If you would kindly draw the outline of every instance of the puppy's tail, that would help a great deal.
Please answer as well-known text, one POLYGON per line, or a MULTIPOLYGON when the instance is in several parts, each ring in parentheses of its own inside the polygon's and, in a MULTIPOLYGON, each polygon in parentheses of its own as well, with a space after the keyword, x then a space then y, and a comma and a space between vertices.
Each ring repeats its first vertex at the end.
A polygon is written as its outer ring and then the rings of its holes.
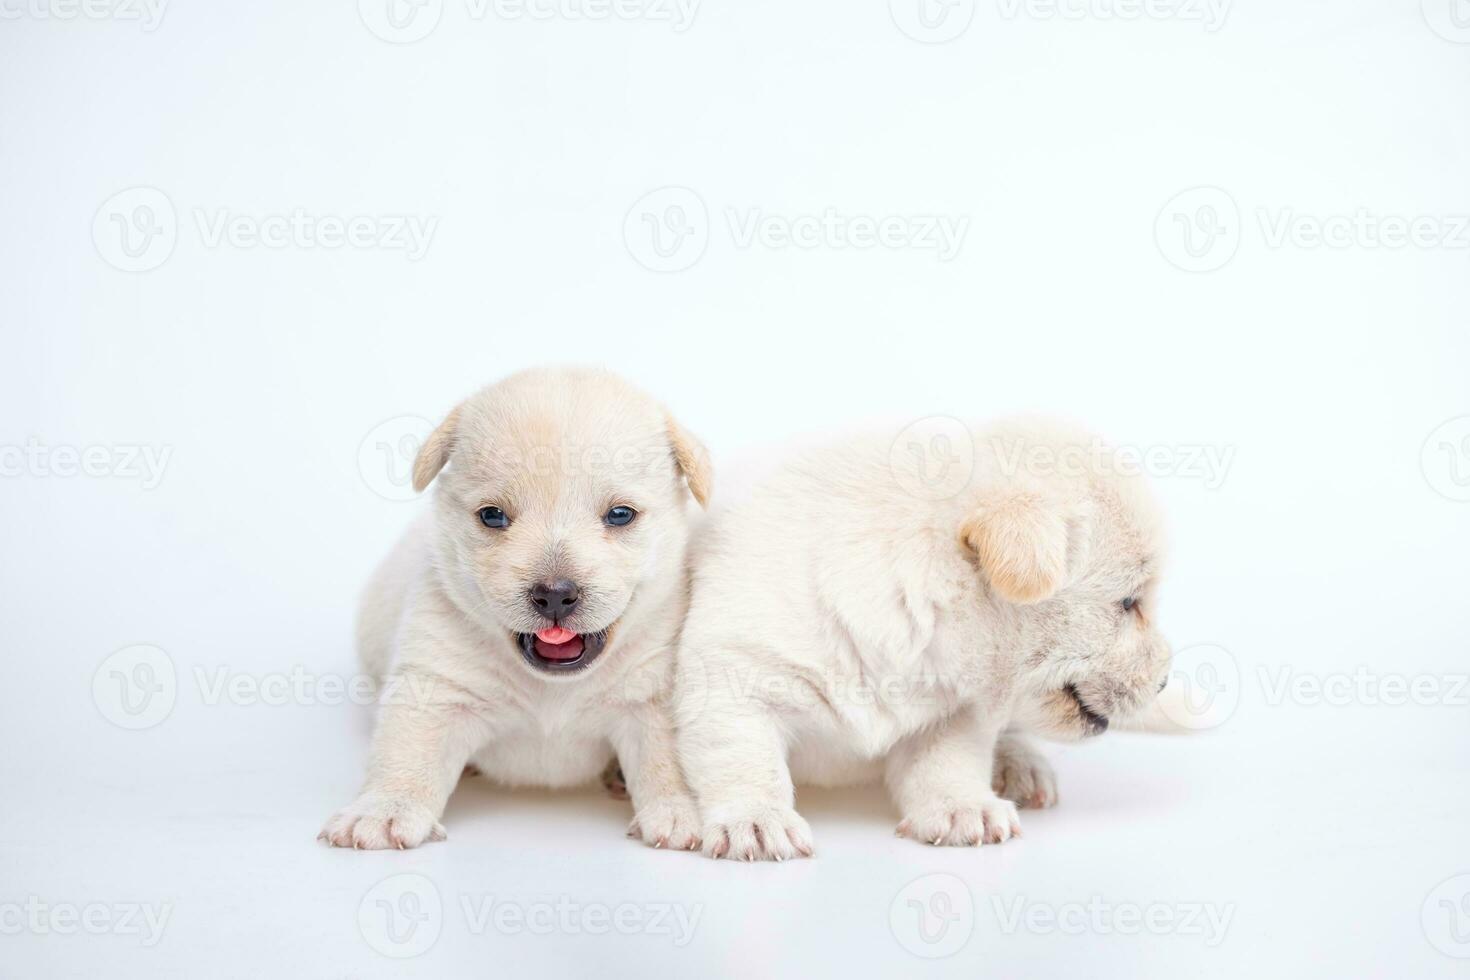
POLYGON ((1112 722, 1115 730, 1157 734, 1190 734, 1214 728, 1224 720, 1214 708, 1213 702, 1202 706, 1189 696, 1187 685, 1171 681, 1153 701, 1134 714, 1116 717, 1112 722))

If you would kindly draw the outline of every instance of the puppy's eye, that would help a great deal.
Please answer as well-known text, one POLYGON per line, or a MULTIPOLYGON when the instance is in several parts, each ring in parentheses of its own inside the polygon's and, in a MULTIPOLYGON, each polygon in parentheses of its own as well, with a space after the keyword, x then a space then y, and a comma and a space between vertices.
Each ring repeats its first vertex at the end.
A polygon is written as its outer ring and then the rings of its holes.
POLYGON ((631 507, 621 506, 615 506, 605 514, 603 520, 608 526, 622 526, 630 524, 638 514, 631 507))
POLYGON ((1122 609, 1126 612, 1131 611, 1136 607, 1137 603, 1136 597, 1131 597, 1123 599, 1120 604, 1122 609))
POLYGON ((500 507, 488 506, 480 509, 477 513, 482 524, 487 527, 497 529, 507 528, 510 522, 508 517, 500 507))

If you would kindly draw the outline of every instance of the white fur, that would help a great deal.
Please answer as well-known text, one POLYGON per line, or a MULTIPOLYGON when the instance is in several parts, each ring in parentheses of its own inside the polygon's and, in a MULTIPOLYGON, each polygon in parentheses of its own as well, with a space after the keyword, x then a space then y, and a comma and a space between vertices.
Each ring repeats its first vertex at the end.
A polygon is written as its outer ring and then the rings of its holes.
POLYGON ((385 682, 365 785, 357 800, 330 818, 320 837, 334 845, 364 848, 410 847, 446 836, 439 818, 466 764, 504 784, 567 787, 594 782, 616 755, 636 812, 629 832, 654 846, 697 847, 697 815, 677 766, 669 705, 674 642, 687 601, 686 546, 691 518, 690 491, 703 502, 710 481, 703 449, 650 399, 609 374, 589 371, 543 370, 513 376, 463 402, 425 443, 414 470, 420 487, 438 476, 433 511, 412 527, 373 576, 362 599, 358 641, 363 670, 385 682), (569 576, 582 588, 581 606, 563 623, 582 635, 612 629, 602 654, 580 673, 543 673, 527 661, 513 637, 551 625, 532 606, 526 591, 536 581, 569 576), (627 527, 608 527, 601 517, 617 505, 633 506, 639 516, 627 527), (508 529, 486 528, 476 512, 493 504, 512 516, 508 529))
POLYGON ((780 859, 812 852, 811 830, 794 808, 794 783, 842 784, 882 775, 902 817, 898 833, 931 843, 967 845, 1007 840, 1021 831, 1013 800, 1042 807, 1056 800, 1055 779, 1022 730, 1075 739, 1092 730, 1069 685, 1092 710, 1111 719, 1140 711, 1151 702, 1167 670, 1168 648, 1151 623, 1162 530, 1140 481, 1108 472, 1073 472, 1014 463, 1032 456, 1011 450, 1091 445, 1089 436, 1031 420, 972 430, 974 468, 967 483, 939 501, 921 489, 923 458, 893 448, 891 433, 800 454, 740 501, 712 515, 698 542, 690 609, 680 644, 676 701, 680 758, 700 805, 706 855, 780 859), (1138 597, 1135 611, 1124 611, 1120 600, 1138 597))

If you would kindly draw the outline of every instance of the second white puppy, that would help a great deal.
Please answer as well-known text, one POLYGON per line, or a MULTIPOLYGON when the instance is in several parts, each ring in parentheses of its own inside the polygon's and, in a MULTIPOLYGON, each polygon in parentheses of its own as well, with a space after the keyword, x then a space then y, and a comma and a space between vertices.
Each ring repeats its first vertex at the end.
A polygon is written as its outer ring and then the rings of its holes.
POLYGON ((739 503, 712 516, 697 549, 691 605, 679 647, 676 703, 680 758, 701 810, 703 851, 713 857, 781 859, 813 851, 809 826, 794 808, 794 782, 828 785, 865 781, 881 772, 902 817, 898 833, 929 843, 963 845, 1003 841, 1020 832, 1016 807, 991 788, 1006 765, 1045 770, 1045 764, 1008 726, 1066 739, 1092 735, 1150 703, 1166 677, 1170 650, 1151 622, 1162 542, 1159 522, 1141 481, 1100 467, 1074 466, 1096 441, 1046 423, 1017 422, 963 434, 964 445, 937 444, 954 459, 934 460, 925 445, 895 444, 890 434, 808 453, 787 464, 739 503))

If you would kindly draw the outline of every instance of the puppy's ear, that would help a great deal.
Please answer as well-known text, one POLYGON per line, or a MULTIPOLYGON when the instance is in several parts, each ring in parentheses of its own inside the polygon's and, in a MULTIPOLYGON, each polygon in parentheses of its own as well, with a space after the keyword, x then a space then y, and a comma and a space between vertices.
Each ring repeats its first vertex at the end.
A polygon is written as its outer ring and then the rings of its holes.
POLYGON ((1051 596, 1069 580, 1071 570, 1079 566, 1085 543, 1085 518, 1078 507, 1037 490, 1010 488, 987 495, 960 527, 960 541, 975 554, 994 591, 1003 599, 1018 604, 1034 604, 1051 596))
POLYGON ((672 455, 692 494, 701 507, 707 507, 712 487, 712 465, 707 451, 701 442, 686 430, 670 415, 665 413, 666 427, 671 446, 672 455))
POLYGON ((460 407, 456 406, 429 436, 421 447, 415 459, 413 467, 413 487, 416 492, 422 492, 447 463, 453 448, 460 417, 460 407))

